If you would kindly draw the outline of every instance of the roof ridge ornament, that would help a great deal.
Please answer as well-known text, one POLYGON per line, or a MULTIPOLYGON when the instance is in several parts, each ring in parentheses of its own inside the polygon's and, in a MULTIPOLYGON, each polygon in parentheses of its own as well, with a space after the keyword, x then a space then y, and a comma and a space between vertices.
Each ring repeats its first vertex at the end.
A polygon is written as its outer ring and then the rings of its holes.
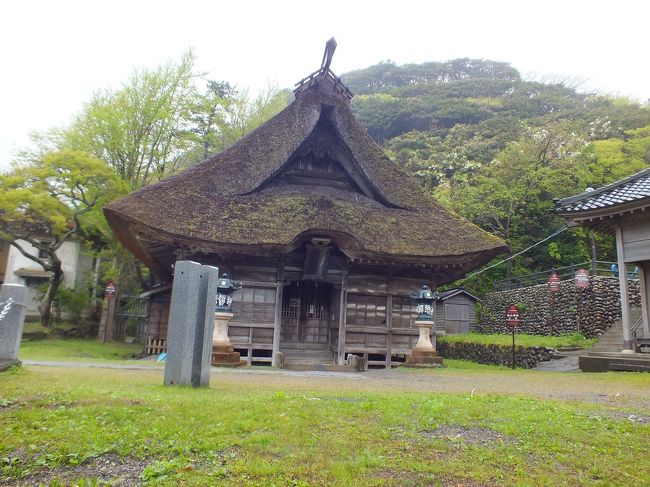
POLYGON ((321 71, 323 70, 328 71, 335 51, 337 46, 337 43, 334 37, 331 37, 326 43, 325 49, 321 66, 321 71))
POLYGON ((332 59, 337 46, 337 42, 333 36, 326 43, 322 61, 320 68, 301 80, 295 84, 294 94, 297 94, 313 86, 318 86, 320 81, 328 79, 333 83, 335 92, 342 95, 348 100, 352 98, 353 94, 330 69, 332 59))

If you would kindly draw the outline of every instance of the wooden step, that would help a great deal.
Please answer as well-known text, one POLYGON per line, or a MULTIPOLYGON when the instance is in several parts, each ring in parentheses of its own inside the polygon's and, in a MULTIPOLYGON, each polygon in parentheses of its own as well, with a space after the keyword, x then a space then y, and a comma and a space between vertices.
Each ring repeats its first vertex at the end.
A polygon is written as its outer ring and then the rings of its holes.
POLYGON ((281 350, 284 354, 287 359, 298 358, 304 358, 331 359, 333 356, 333 352, 329 351, 319 351, 309 350, 305 351, 293 350, 281 350))
POLYGON ((285 352, 289 350, 318 350, 325 351, 329 350, 328 344, 317 343, 313 343, 291 342, 281 341, 280 346, 281 351, 285 352))
POLYGON ((326 364, 301 364, 287 363, 284 368, 284 370, 299 371, 316 371, 339 372, 360 372, 354 367, 346 365, 326 364))
POLYGON ((587 355, 579 357, 579 366, 582 371, 587 372, 604 372, 609 370, 628 371, 637 371, 650 372, 650 358, 645 354, 597 353, 590 353, 587 355))

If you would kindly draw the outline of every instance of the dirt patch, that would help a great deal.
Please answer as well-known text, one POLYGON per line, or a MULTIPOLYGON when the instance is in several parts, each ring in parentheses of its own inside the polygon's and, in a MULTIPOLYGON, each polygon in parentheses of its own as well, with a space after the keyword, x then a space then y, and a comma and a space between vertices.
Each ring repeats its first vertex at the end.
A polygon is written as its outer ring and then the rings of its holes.
POLYGON ((405 471, 389 470, 385 470, 375 474, 372 476, 381 479, 382 485, 407 486, 429 486, 452 487, 488 487, 494 484, 480 483, 472 480, 453 478, 443 476, 405 471))
POLYGON ((38 472, 22 479, 17 480, 14 485, 23 486, 30 486, 47 485, 56 479, 64 485, 68 485, 77 479, 87 478, 98 479, 100 486, 106 483, 116 487, 141 485, 140 476, 143 470, 152 461, 148 459, 140 460, 133 457, 121 457, 115 454, 107 454, 92 461, 73 467, 59 467, 38 472))
POLYGON ((637 424, 650 424, 650 416, 645 416, 632 413, 628 413, 615 411, 609 413, 610 417, 617 420, 628 421, 637 424))
POLYGON ((430 438, 436 438, 454 442, 462 442, 468 444, 485 446, 508 443, 514 441, 498 432, 488 428, 476 427, 466 427, 455 425, 445 425, 432 430, 424 430, 419 433, 430 438))

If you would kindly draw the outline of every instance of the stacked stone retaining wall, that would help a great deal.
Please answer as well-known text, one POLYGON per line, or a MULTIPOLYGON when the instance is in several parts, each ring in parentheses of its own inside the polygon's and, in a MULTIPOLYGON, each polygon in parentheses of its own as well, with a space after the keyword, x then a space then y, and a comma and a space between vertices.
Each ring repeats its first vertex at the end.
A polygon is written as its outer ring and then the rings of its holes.
MULTIPOLYGON (((457 342, 447 342, 441 339, 437 345, 437 350, 440 356, 444 358, 467 360, 478 363, 493 365, 503 365, 510 366, 512 362, 512 350, 511 346, 457 342)), ((538 362, 550 360, 553 350, 545 347, 529 347, 515 346, 515 362, 517 367, 528 368, 534 368, 538 362)))
MULTIPOLYGON (((505 323, 505 310, 508 305, 515 304, 520 307, 522 322, 517 331, 521 333, 541 335, 555 335, 579 331, 588 338, 600 336, 621 316, 619 282, 617 278, 609 277, 589 277, 589 288, 580 291, 571 280, 562 281, 560 290, 553 297, 545 284, 512 290, 489 293, 484 297, 477 326, 477 333, 507 333, 511 331, 505 323)), ((628 282, 628 294, 631 306, 640 306, 639 281, 631 278, 628 282)))

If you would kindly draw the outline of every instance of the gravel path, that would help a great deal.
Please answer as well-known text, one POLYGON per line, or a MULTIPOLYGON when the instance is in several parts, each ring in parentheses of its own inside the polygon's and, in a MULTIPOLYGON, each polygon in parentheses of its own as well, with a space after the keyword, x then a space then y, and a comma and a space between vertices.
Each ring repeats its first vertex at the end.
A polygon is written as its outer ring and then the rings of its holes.
POLYGON ((578 360, 579 356, 585 354, 586 350, 577 350, 579 351, 568 352, 564 352, 563 355, 567 355, 563 358, 543 362, 539 362, 535 368, 535 370, 542 371, 565 372, 578 372, 579 370, 578 360))
MULTIPOLYGON (((417 369, 372 370, 360 373, 311 371, 305 372, 278 370, 267 367, 245 367, 237 369, 212 368, 212 387, 221 383, 234 385, 243 389, 255 389, 266 388, 292 390, 356 391, 456 393, 472 395, 476 394, 523 395, 547 399, 571 400, 619 406, 629 406, 642 409, 643 414, 650 414, 650 374, 632 375, 625 373, 591 374, 579 373, 561 373, 533 370, 507 370, 417 369), (625 379, 633 377, 632 381, 625 379)), ((27 367, 49 367, 123 369, 125 373, 162 376, 162 367, 153 365, 65 362, 25 361, 27 367)))

